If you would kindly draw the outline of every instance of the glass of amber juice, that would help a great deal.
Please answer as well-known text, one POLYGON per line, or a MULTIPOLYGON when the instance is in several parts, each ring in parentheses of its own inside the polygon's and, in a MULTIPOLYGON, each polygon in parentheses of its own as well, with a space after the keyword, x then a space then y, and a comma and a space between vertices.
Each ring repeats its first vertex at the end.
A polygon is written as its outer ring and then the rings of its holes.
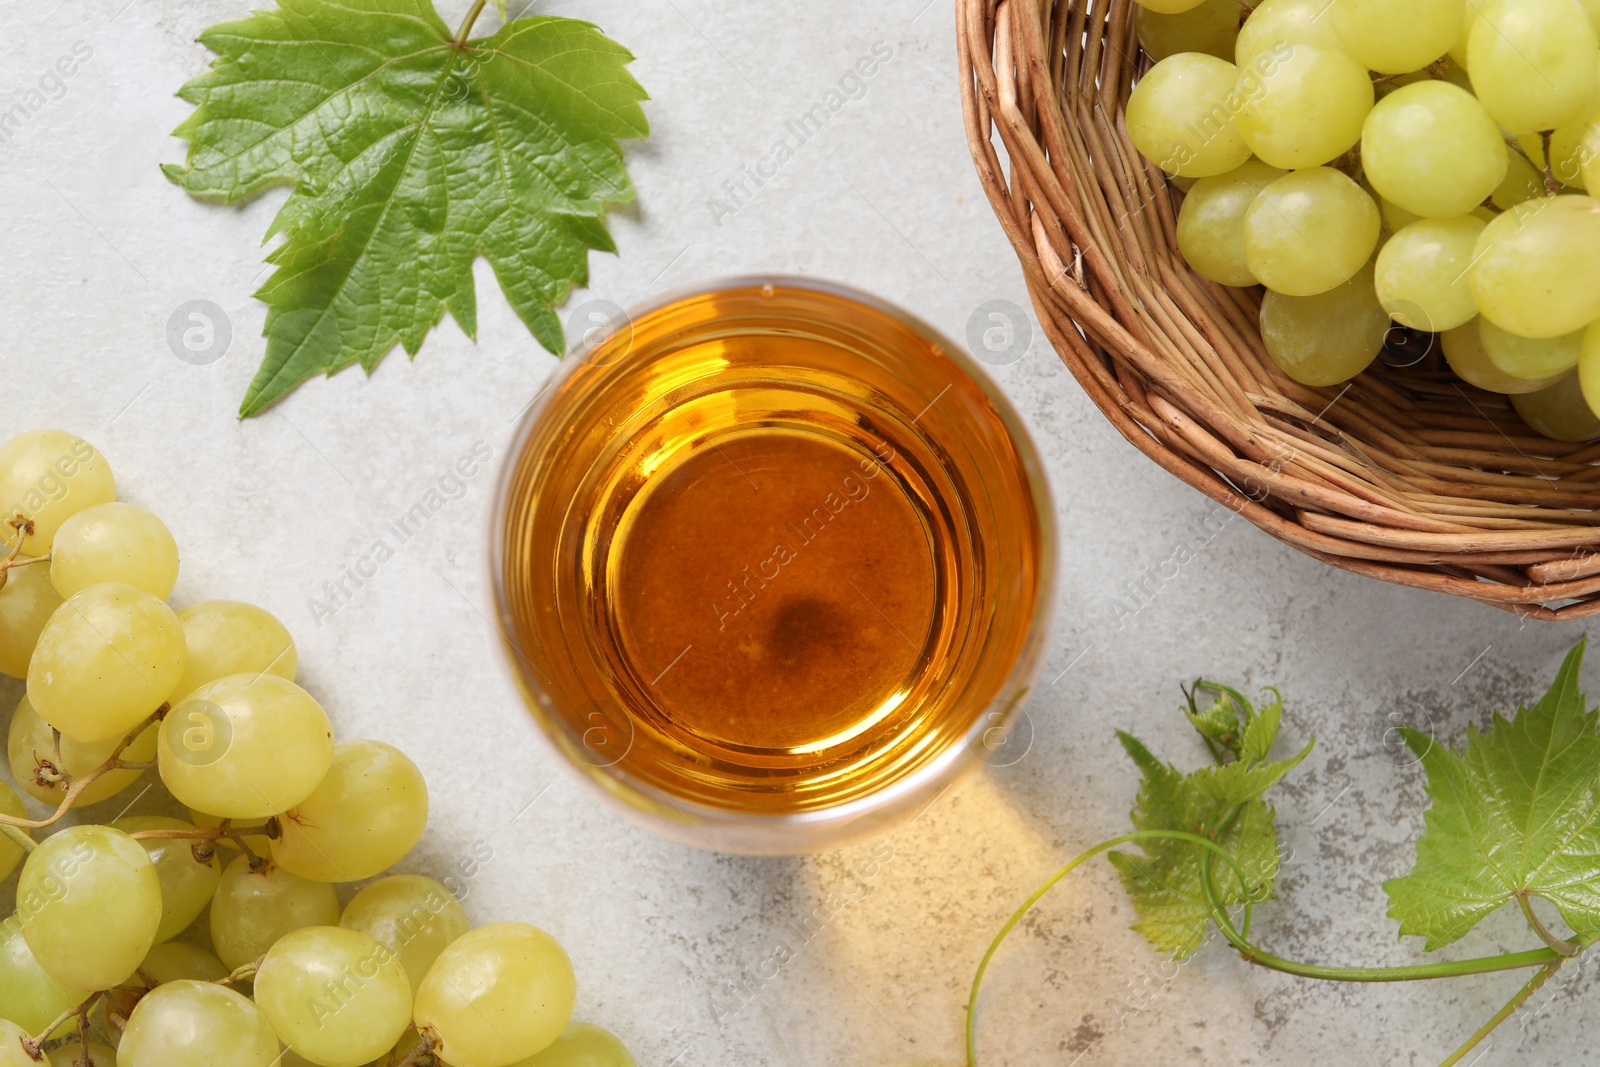
POLYGON ((664 298, 586 337, 526 415, 499 484, 492 554, 497 602, 510 659, 537 722, 576 769, 643 822, 684 842, 732 852, 792 853, 832 846, 878 831, 930 802, 961 768, 983 759, 1001 742, 1037 671, 1053 602, 1053 515, 1040 462, 1013 409, 958 348, 906 314, 839 285, 779 277, 738 279, 664 298))

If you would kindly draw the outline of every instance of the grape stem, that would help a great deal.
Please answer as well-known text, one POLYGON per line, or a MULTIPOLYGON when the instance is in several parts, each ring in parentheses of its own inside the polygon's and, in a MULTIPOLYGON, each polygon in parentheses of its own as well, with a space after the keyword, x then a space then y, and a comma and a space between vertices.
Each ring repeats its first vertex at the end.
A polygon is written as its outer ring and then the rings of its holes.
POLYGON ((1454 1067, 1461 1062, 1466 1055, 1474 1049, 1549 980, 1560 968, 1564 961, 1559 959, 1543 967, 1505 1006, 1455 1052, 1441 1063, 1440 1067, 1454 1067))
MULTIPOLYGON (((3 588, 9 576, 9 571, 12 566, 20 565, 18 558, 26 536, 33 532, 33 522, 19 512, 6 524, 18 532, 17 540, 6 557, 0 561, 0 588, 3 588)), ((30 560, 26 562, 39 562, 36 560, 30 560)))
POLYGON ((163 839, 190 840, 196 842, 191 852, 197 862, 208 865, 215 856, 215 850, 212 843, 220 839, 231 839, 248 859, 252 871, 258 871, 265 861, 254 852, 245 841, 246 836, 266 836, 270 840, 278 837, 276 820, 270 820, 261 827, 240 828, 232 827, 227 819, 216 827, 206 828, 199 827, 176 829, 163 829, 138 831, 129 835, 136 840, 163 839))
POLYGON ((67 1010, 47 1025, 38 1037, 24 1038, 21 1043, 31 1059, 41 1060, 43 1047, 50 1039, 55 1030, 73 1018, 78 1018, 80 1033, 87 1034, 88 1013, 104 995, 104 991, 93 993, 81 1003, 67 1010))
POLYGON ((204 841, 209 841, 226 838, 242 844, 241 839, 247 836, 272 836, 264 826, 239 828, 220 825, 216 827, 201 827, 177 829, 162 829, 138 831, 128 835, 136 840, 161 839, 178 839, 204 841))
POLYGON ((432 1054, 438 1043, 436 1036, 430 1031, 425 1031, 420 1036, 419 1043, 400 1059, 388 1063, 386 1067, 430 1067, 437 1062, 432 1054))
POLYGON ((1563 957, 1569 958, 1581 951, 1581 946, 1560 938, 1550 931, 1532 910, 1528 894, 1520 891, 1515 897, 1528 923, 1535 933, 1553 950, 1563 957))
MULTIPOLYGON (((1420 965, 1357 968, 1329 967, 1282 959, 1261 950, 1240 931, 1222 903, 1215 882, 1215 874, 1207 864, 1203 881, 1213 921, 1246 963, 1298 976, 1324 980, 1360 982, 1399 982, 1474 975, 1539 966, 1549 973, 1589 944, 1578 937, 1566 943, 1563 951, 1548 947, 1495 956, 1420 965)), ((980 960, 970 991, 966 1027, 967 1067, 976 1067, 976 1011, 981 983, 991 961, 1008 935, 1050 889, 1087 861, 1126 844, 1158 840, 1182 841, 1202 848, 1206 855, 1222 860, 1245 888, 1244 931, 1248 932, 1251 895, 1245 873, 1235 856, 1207 836, 1176 830, 1137 831, 1103 842, 1076 857, 1042 885, 1015 912, 997 934, 980 960)), ((1474 1038, 1467 1050, 1507 1017, 1550 976, 1545 974, 1530 985, 1474 1038)), ((1444 1066, 1459 1062, 1459 1055, 1444 1066)))
POLYGON ((61 781, 67 785, 67 790, 56 810, 43 820, 32 820, 0 813, 0 824, 23 829, 43 829, 55 824, 70 811, 83 791, 95 781, 107 773, 129 766, 120 759, 121 754, 149 727, 160 722, 170 709, 169 704, 164 704, 131 731, 118 745, 102 764, 80 776, 73 777, 63 774, 61 781))
POLYGON ((1554 174, 1551 156, 1551 147, 1554 130, 1547 130, 1540 133, 1544 162, 1544 179, 1547 195, 1553 197, 1559 194, 1560 185, 1554 174))
POLYGON ((259 969, 264 960, 264 955, 251 962, 240 966, 224 978, 215 980, 215 984, 226 986, 242 980, 252 978, 259 969))
POLYGON ((486 5, 487 0, 474 0, 473 6, 469 10, 453 38, 454 43, 457 48, 465 48, 469 35, 474 24, 486 5))
POLYGON ((94 1062, 90 1047, 89 1036, 90 1027, 87 1010, 83 1010, 79 1016, 77 1029, 82 1055, 81 1060, 75 1059, 72 1067, 94 1067, 94 1062))
POLYGON ((26 852, 30 853, 37 847, 37 843, 23 830, 5 823, 0 823, 0 833, 4 833, 8 837, 26 852))

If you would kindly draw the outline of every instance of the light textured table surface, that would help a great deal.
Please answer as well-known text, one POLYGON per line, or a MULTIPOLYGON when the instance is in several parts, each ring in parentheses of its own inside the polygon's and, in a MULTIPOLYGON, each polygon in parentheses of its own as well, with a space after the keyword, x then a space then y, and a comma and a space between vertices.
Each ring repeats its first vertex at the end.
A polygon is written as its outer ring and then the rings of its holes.
MULTIPOLYGON (((1398 942, 1379 883, 1408 869, 1425 802, 1420 768, 1398 765, 1383 737, 1396 714, 1458 742, 1469 724, 1537 692, 1580 632, 1331 571, 1234 519, 1213 535, 1200 525, 1214 508, 1117 439, 1038 336, 1024 359, 996 372, 1046 456, 1061 516, 1062 566, 1057 638, 1028 714, 1035 738, 1025 759, 966 779, 886 841, 891 858, 866 879, 852 872, 871 846, 803 859, 736 859, 660 841, 603 809, 560 768, 522 711, 491 629, 485 539, 492 473, 479 473, 332 616, 315 618, 311 603, 480 441, 502 456, 516 417, 556 366, 509 311, 480 262, 480 337, 475 345, 447 321, 412 363, 396 352, 367 380, 356 371, 308 384, 264 416, 240 423, 232 415, 261 354, 260 241, 281 191, 237 210, 194 203, 157 172, 184 147, 167 135, 189 109, 171 93, 209 61, 193 39, 207 24, 246 13, 253 0, 0 0, 0 110, 21 99, 74 47, 93 53, 0 143, 1 423, 7 432, 56 425, 90 437, 113 462, 123 494, 164 516, 184 552, 176 604, 216 595, 260 602, 288 622, 299 643, 303 682, 324 702, 343 737, 385 737, 410 751, 432 783, 432 827, 403 868, 459 880, 473 921, 525 918, 557 934, 575 959, 581 1016, 619 1032, 646 1066, 958 1064, 966 993, 976 959, 1007 913, 1068 856, 1125 828, 1137 781, 1112 732, 1129 726, 1165 757, 1188 765, 1203 755, 1177 711, 1179 684, 1203 672, 1248 687, 1279 684, 1287 697, 1286 743, 1317 735, 1317 751, 1277 794, 1282 837, 1293 855, 1257 926, 1263 943, 1286 956, 1346 964, 1414 961, 1421 945, 1398 942), (173 309, 194 298, 216 302, 232 320, 232 347, 209 367, 179 362, 164 336, 173 309)), ((848 281, 902 304, 958 338, 984 301, 1027 302, 1019 270, 972 172, 962 128, 949 0, 558 1, 537 10, 590 18, 636 52, 654 135, 627 150, 639 201, 612 216, 620 257, 595 256, 589 297, 629 304, 669 287, 740 272, 794 272, 848 281), (876 46, 893 57, 737 211, 713 210, 714 200, 876 46)), ((1515 975, 1412 987, 1330 987, 1249 968, 1215 944, 1175 970, 1128 930, 1130 906, 1103 864, 1056 889, 998 958, 982 1008, 986 1064, 1436 1064, 1521 984, 1515 975)), ((1545 1016, 1504 1027, 1478 1064, 1598 1062, 1587 968, 1560 980, 1545 1016)), ((1503 912, 1451 952, 1469 956, 1529 944, 1520 918, 1503 912)))

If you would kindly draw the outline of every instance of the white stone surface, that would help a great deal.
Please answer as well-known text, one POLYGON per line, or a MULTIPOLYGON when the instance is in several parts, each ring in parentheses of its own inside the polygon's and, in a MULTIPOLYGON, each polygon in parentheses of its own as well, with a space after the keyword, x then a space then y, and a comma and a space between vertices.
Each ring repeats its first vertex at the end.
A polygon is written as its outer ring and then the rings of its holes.
MULTIPOLYGON (((1203 672, 1245 686, 1281 685, 1287 699, 1286 742, 1317 735, 1317 751, 1277 796, 1282 834, 1294 857, 1257 926, 1263 943, 1285 956, 1348 964, 1414 961, 1421 946, 1397 941, 1380 882, 1406 870, 1426 799, 1417 767, 1397 767, 1382 742, 1392 714, 1428 722, 1446 740, 1540 687, 1580 632, 1330 571, 1236 520, 1211 539, 1197 531, 1212 507, 1117 438, 1042 341, 1000 377, 1046 454, 1062 518, 1059 636, 1029 714, 1034 746, 1018 764, 967 779, 886 842, 893 856, 867 878, 852 873, 871 848, 801 859, 735 859, 662 842, 602 809, 559 768, 518 704, 490 627, 485 536, 491 473, 481 473, 333 617, 315 621, 307 605, 480 440, 501 457, 516 416, 553 369, 480 269, 481 333, 475 345, 447 321, 413 362, 393 353, 369 380, 354 372, 308 384, 265 416, 241 423, 232 416, 261 352, 260 238, 282 192, 235 210, 191 202, 156 170, 184 147, 167 135, 189 109, 170 94, 209 61, 196 34, 265 0, 0 0, 0 111, 82 42, 93 54, 0 148, 0 249, 5 291, 0 313, 0 427, 70 427, 110 456, 125 495, 162 513, 184 550, 176 603, 215 595, 251 599, 279 614, 298 636, 304 682, 323 699, 344 737, 381 736, 407 748, 433 784, 433 824, 405 869, 457 878, 474 921, 523 918, 552 930, 570 950, 580 979, 579 1015, 622 1034, 645 1066, 957 1064, 971 971, 994 930, 1035 885, 1074 853, 1125 827, 1137 780, 1112 733, 1127 726, 1180 764, 1203 756, 1176 711, 1180 683, 1203 672), (164 341, 168 316, 189 299, 215 300, 232 319, 232 348, 210 367, 180 363, 164 341), (1135 614, 1118 611, 1126 582, 1157 571, 1183 545, 1194 554, 1135 614)), ((636 51, 654 136, 628 151, 639 202, 613 215, 620 257, 595 256, 589 293, 625 305, 670 287, 737 272, 794 271, 851 282, 902 304, 959 338, 976 306, 996 297, 1027 304, 1019 270, 973 174, 963 135, 949 1, 557 0, 537 10, 589 18, 636 51), (750 202, 717 225, 706 203, 881 41, 894 57, 750 202)), ((1522 981, 1510 975, 1408 987, 1320 985, 1250 968, 1214 944, 1174 974, 1128 927, 1131 909, 1103 864, 1057 888, 998 957, 981 1011, 985 1064, 1433 1064, 1473 1031, 1522 981)), ((1588 972, 1573 972, 1537 1019, 1507 1025, 1478 1064, 1595 1063, 1588 972)), ((1503 913, 1450 952, 1465 956, 1530 945, 1519 919, 1503 913)))

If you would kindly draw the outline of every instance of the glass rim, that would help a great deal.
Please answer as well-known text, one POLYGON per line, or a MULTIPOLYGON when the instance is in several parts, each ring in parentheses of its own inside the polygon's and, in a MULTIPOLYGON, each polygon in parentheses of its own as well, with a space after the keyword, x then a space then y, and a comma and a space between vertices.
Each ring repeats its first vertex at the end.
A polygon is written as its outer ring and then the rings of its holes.
MULTIPOLYGON (((1004 703, 1002 723, 1011 722, 1032 693, 1054 631, 1054 612, 1058 579, 1055 507, 1049 481, 1032 437, 1013 404, 977 360, 918 315, 854 286, 811 277, 775 273, 735 275, 710 279, 667 290, 623 310, 623 319, 610 322, 570 347, 518 421, 494 485, 489 539, 491 584, 505 668, 511 672, 520 692, 537 706, 526 708, 556 750, 557 758, 610 802, 622 799, 595 781, 596 774, 610 779, 630 795, 651 803, 664 802, 689 826, 715 825, 755 830, 766 827, 843 828, 862 817, 897 806, 975 762, 978 742, 997 725, 979 711, 964 732, 933 759, 872 793, 835 805, 793 812, 750 812, 677 797, 615 765, 579 767, 552 734, 559 729, 572 734, 571 727, 537 704, 552 700, 510 635, 515 629, 509 608, 505 560, 505 521, 510 505, 512 485, 531 438, 564 381, 585 365, 585 358, 635 321, 686 299, 738 290, 783 288, 846 299, 904 327, 939 349, 984 395, 1016 449, 1032 499, 1040 540, 1035 602, 1027 630, 1030 636, 990 703, 1004 703)), ((645 806, 626 804, 635 814, 648 814, 645 806)), ((570 743, 581 744, 581 738, 568 736, 570 743)))

